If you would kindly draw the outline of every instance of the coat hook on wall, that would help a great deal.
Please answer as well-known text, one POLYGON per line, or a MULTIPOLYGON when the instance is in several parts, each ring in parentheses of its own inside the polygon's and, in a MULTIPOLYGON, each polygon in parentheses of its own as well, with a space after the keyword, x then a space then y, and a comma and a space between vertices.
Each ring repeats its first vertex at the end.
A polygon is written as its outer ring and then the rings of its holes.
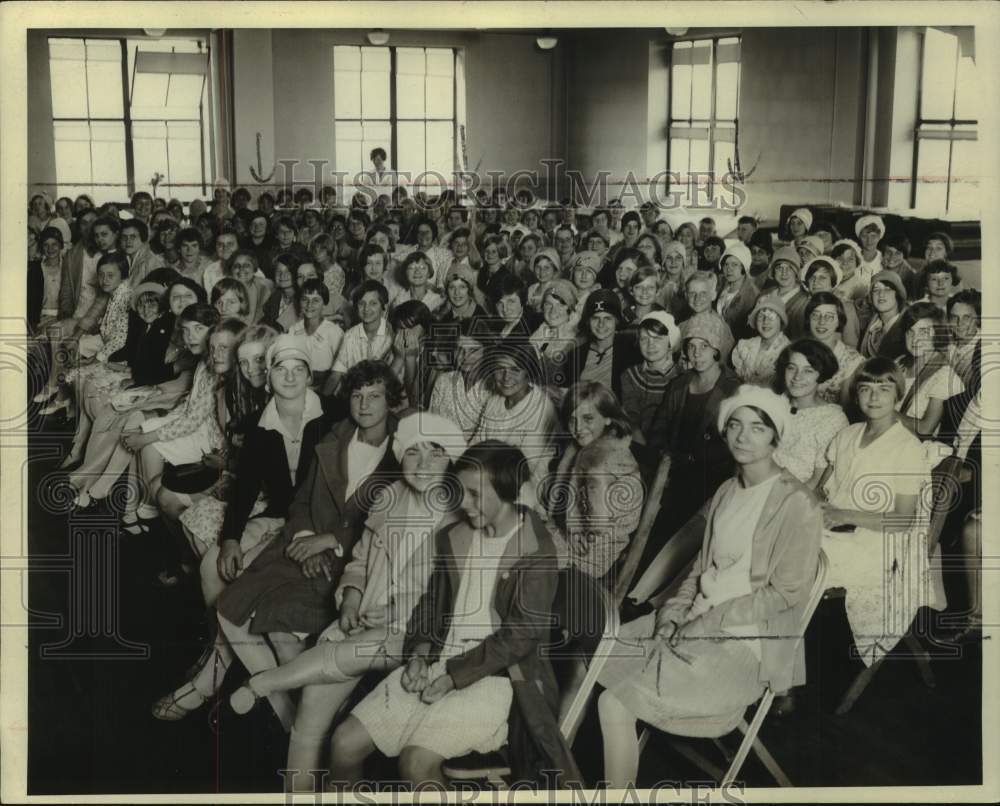
POLYGON ((273 177, 275 172, 274 164, 270 173, 265 177, 262 176, 263 172, 261 149, 262 136, 260 132, 256 132, 256 151, 257 163, 256 170, 253 165, 249 167, 250 172, 255 181, 261 184, 268 184, 273 177))

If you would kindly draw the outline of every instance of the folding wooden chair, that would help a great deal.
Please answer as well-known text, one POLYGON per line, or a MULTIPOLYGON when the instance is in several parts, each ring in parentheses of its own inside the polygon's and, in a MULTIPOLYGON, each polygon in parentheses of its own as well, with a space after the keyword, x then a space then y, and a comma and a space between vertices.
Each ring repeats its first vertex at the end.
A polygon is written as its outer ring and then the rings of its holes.
MULTIPOLYGON (((776 694, 769 686, 758 702, 752 719, 748 725, 745 718, 745 708, 731 714, 703 717, 686 717, 673 720, 669 732, 672 746, 682 755, 717 780, 724 787, 734 781, 752 749, 780 786, 789 787, 793 784, 759 738, 759 731, 765 720, 776 694), (712 738, 729 763, 725 771, 688 745, 672 737, 712 738), (743 738, 735 754, 730 754, 719 740, 735 730, 739 730, 743 738)), ((808 625, 823 594, 827 568, 827 560, 821 550, 818 560, 817 573, 802 619, 798 642, 802 641, 808 625)), ((640 752, 644 748, 652 729, 646 727, 640 737, 640 752)))
MULTIPOLYGON (((659 512, 660 502, 669 471, 669 463, 662 463, 645 499, 639 525, 625 553, 612 587, 603 590, 603 627, 602 634, 594 653, 590 658, 585 676, 574 685, 575 690, 564 691, 562 696, 571 698, 570 705, 560 722, 560 730, 568 744, 572 746, 592 696, 598 675, 614 647, 619 625, 618 611, 635 574, 653 525, 659 512)), ((450 780, 485 780, 497 788, 505 788, 505 779, 511 775, 510 767, 502 753, 485 754, 472 754, 445 762, 442 770, 450 780)))
MULTIPOLYGON (((927 540, 927 556, 930 561, 938 547, 947 516, 955 502, 960 489, 962 462, 948 456, 934 466, 926 490, 929 495, 920 494, 920 508, 925 510, 928 527, 927 540)), ((888 655, 884 655, 856 675, 842 697, 834 713, 838 716, 844 716, 850 711, 881 669, 888 655)), ((926 687, 934 689, 936 682, 930 663, 930 655, 916 636, 912 626, 900 640, 907 652, 901 656, 912 658, 916 663, 921 680, 926 687)), ((842 588, 833 588, 826 591, 824 598, 832 600, 846 597, 846 591, 842 588)))

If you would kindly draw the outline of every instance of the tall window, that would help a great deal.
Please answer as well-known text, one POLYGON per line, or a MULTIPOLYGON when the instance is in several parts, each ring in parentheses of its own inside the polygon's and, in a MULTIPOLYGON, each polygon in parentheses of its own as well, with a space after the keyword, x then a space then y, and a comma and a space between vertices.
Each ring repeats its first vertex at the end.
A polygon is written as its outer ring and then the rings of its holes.
POLYGON ((712 171, 719 178, 727 172, 729 162, 734 162, 738 136, 739 83, 740 77, 740 37, 726 37, 675 42, 671 50, 668 162, 670 170, 684 177, 690 173, 712 171))
POLYGON ((80 38, 52 38, 48 40, 56 166, 57 196, 90 193, 98 203, 124 200, 140 189, 154 194, 162 196, 189 200, 206 193, 206 155, 211 152, 207 125, 207 44, 196 40, 140 40, 80 38))
POLYGON ((960 209, 978 210, 978 153, 976 105, 984 101, 978 91, 975 64, 973 29, 946 31, 928 27, 923 35, 922 73, 915 136, 915 175, 913 206, 927 211, 944 211, 960 209))
MULTIPOLYGON (((452 49, 433 48, 334 46, 334 94, 336 155, 337 169, 351 175, 370 169, 369 153, 375 147, 383 147, 389 155, 390 167, 415 177, 424 172, 436 172, 449 179, 455 167, 455 125, 456 87, 455 54, 452 49)), ((424 188, 430 193, 438 192, 437 185, 427 184, 424 188)))

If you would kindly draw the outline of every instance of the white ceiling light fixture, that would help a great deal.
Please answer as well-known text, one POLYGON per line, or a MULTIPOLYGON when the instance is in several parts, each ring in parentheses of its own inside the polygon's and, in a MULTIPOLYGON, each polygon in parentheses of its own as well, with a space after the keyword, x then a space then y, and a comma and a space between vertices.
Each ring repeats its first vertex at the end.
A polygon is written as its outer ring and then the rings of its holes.
POLYGON ((144 33, 148 36, 154 38, 161 38, 165 34, 167 29, 143 29, 144 33))
POLYGON ((540 36, 536 38, 536 43, 539 49, 544 50, 552 50, 558 45, 558 38, 553 36, 540 36))
POLYGON ((665 29, 668 34, 672 36, 679 37, 684 36, 688 32, 688 28, 684 27, 667 27, 665 29))
POLYGON ((384 46, 389 42, 390 34, 382 29, 375 29, 367 33, 367 38, 370 43, 375 46, 384 46))

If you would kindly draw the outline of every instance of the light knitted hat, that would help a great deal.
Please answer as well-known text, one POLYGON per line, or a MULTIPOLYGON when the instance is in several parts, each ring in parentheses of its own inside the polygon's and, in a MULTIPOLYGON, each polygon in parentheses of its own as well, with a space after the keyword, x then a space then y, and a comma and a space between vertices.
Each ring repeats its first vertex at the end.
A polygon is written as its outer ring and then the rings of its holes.
POLYGON ((545 257, 551 261, 555 269, 555 276, 560 276, 562 267, 561 264, 561 259, 556 250, 551 247, 544 247, 537 252, 532 258, 529 269, 535 275, 535 266, 537 262, 541 257, 545 257))
POLYGON ((814 257, 823 255, 825 247, 822 239, 817 236, 806 236, 797 240, 795 244, 796 249, 804 247, 810 251, 814 257))
POLYGON ((752 256, 749 247, 741 243, 736 243, 726 248, 719 262, 719 266, 721 267, 727 256, 732 256, 738 259, 742 265, 745 273, 748 271, 752 261, 752 256))
POLYGON ((722 364, 728 362, 729 356, 734 346, 734 341, 730 329, 724 319, 713 311, 706 311, 695 315, 684 323, 684 340, 699 338, 705 341, 713 348, 720 352, 722 364))
POLYGON ((681 340, 681 331, 672 315, 665 311, 651 311, 643 316, 639 321, 640 328, 645 321, 654 321, 658 322, 664 326, 668 332, 668 339, 672 353, 679 348, 681 340))
POLYGON ((747 320, 749 326, 757 332, 756 319, 760 311, 765 309, 773 311, 777 314, 782 323, 784 329, 788 327, 788 318, 785 304, 781 297, 777 294, 766 294, 759 297, 747 320))
POLYGON ((402 461, 403 456, 410 447, 423 442, 429 442, 440 446, 447 454, 451 462, 455 462, 466 449, 467 445, 463 432, 452 420, 429 412, 420 411, 409 415, 399 421, 393 440, 393 450, 397 461, 402 461))
POLYGON ((886 229, 884 222, 880 216, 872 214, 861 216, 855 223, 855 233, 859 238, 865 228, 872 225, 876 226, 879 232, 879 239, 884 237, 886 229))
POLYGON ((794 217, 800 219, 805 226, 807 231, 812 228, 813 219, 813 215, 811 211, 806 208, 798 208, 789 216, 789 220, 794 217))
POLYGON ((311 362, 304 337, 287 334, 283 334, 276 337, 267 349, 265 357, 267 365, 269 369, 278 363, 287 359, 297 359, 303 361, 311 371, 311 362))
POLYGON ((785 246, 775 250, 769 265, 769 269, 772 269, 777 262, 784 261, 793 265, 797 273, 801 271, 801 260, 796 250, 790 246, 785 246))
POLYGON ((805 266, 804 277, 806 284, 814 271, 819 268, 826 268, 833 273, 834 287, 840 284, 843 274, 838 262, 834 259, 824 256, 819 256, 813 258, 807 262, 805 266))
POLYGON ((791 415, 790 405, 785 395, 779 395, 765 387, 755 385, 745 384, 739 387, 734 395, 721 402, 717 424, 720 434, 724 433, 726 425, 732 413, 739 408, 745 406, 753 406, 765 412, 774 424, 780 441, 791 415))
POLYGON ((581 268, 588 268, 596 275, 600 272, 601 264, 601 257, 595 252, 587 250, 577 254, 576 259, 572 267, 574 271, 581 268))
POLYGON ((570 281, 560 278, 556 278, 550 282, 543 295, 543 303, 551 295, 555 295, 568 305, 571 311, 577 306, 578 294, 576 287, 570 281))

